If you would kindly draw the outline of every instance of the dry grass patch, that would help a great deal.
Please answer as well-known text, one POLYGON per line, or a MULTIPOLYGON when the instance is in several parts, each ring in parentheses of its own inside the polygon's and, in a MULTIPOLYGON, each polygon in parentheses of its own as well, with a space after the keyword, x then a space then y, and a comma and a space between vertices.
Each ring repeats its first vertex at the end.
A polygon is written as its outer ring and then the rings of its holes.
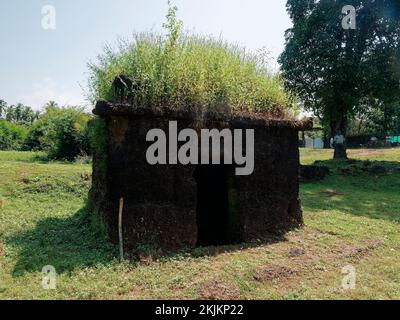
POLYGON ((326 190, 319 192, 323 195, 325 195, 329 197, 342 196, 344 195, 344 193, 336 191, 332 189, 324 189, 326 190))
POLYGON ((270 265, 272 266, 267 266, 259 267, 255 269, 253 275, 254 279, 260 282, 279 282, 285 280, 294 276, 298 275, 298 271, 289 267, 278 265, 270 265))
POLYGON ((356 246, 350 245, 341 247, 338 249, 333 249, 333 252, 340 258, 348 259, 354 262, 356 262, 362 259, 372 252, 373 251, 383 246, 384 244, 382 241, 378 240, 369 240, 365 242, 365 245, 360 246, 356 246))
POLYGON ((200 298, 206 300, 235 300, 240 299, 241 296, 239 288, 233 283, 216 279, 212 279, 202 283, 198 291, 200 298))

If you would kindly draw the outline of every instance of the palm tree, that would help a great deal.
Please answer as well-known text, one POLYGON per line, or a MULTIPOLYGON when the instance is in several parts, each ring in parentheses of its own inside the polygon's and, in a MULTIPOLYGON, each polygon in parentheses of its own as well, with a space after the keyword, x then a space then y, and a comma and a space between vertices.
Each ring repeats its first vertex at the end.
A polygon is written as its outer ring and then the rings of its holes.
POLYGON ((51 100, 47 102, 44 106, 45 111, 49 111, 49 110, 58 108, 58 104, 55 101, 51 100))

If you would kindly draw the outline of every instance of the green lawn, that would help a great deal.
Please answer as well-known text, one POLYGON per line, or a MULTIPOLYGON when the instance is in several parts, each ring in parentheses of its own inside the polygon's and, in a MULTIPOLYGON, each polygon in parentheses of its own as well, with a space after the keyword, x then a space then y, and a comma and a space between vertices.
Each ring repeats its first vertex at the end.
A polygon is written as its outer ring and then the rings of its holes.
POLYGON ((0 299, 106 299, 185 298, 310 299, 400 299, 400 149, 387 150, 350 150, 350 157, 358 161, 331 161, 332 152, 328 150, 301 150, 302 163, 312 163, 318 159, 331 168, 331 173, 324 181, 300 186, 306 227, 288 234, 284 238, 269 244, 232 246, 219 248, 197 249, 147 263, 117 261, 117 250, 108 244, 104 236, 93 224, 91 214, 85 211, 84 206, 90 183, 91 165, 43 161, 43 154, 15 152, 0 152, 0 299), (53 265, 58 272, 56 290, 44 290, 41 285, 41 270, 44 265, 53 265), (349 265, 355 266, 357 274, 356 290, 342 290, 341 285, 343 277, 342 268, 349 265), (372 161, 377 161, 388 170, 386 174, 374 174, 367 170, 377 163, 372 161))

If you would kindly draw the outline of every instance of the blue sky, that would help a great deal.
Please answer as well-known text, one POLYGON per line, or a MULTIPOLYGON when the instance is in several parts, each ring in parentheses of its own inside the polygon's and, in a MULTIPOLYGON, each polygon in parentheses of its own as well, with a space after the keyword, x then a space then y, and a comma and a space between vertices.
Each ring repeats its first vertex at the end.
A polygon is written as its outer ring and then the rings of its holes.
MULTIPOLYGON (((35 109, 40 109, 47 100, 54 100, 62 104, 87 104, 84 97, 87 77, 87 62, 95 59, 106 43, 114 43, 120 37, 128 37, 132 32, 149 30, 160 31, 167 11, 167 0, 6 0, 2 0, 0 6, 0 99, 4 99, 10 104, 20 102, 30 105, 35 109), (42 7, 49 4, 55 8, 56 30, 43 30, 42 25, 42 7)), ((193 32, 221 36, 227 40, 238 43, 252 50, 264 47, 271 51, 275 59, 283 49, 284 41, 284 31, 292 26, 285 8, 286 0, 174 0, 179 9, 178 16, 184 23, 184 28, 193 32)))

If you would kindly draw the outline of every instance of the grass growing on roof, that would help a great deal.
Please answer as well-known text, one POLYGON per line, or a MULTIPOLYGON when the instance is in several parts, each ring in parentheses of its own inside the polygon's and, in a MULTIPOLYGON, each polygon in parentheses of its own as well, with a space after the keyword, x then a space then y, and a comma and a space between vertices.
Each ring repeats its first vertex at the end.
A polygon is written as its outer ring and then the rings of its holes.
POLYGON ((91 100, 99 99, 116 100, 112 84, 116 76, 124 75, 141 81, 141 88, 135 94, 137 104, 155 107, 168 107, 176 109, 182 109, 190 107, 212 110, 225 110, 228 106, 231 110, 251 112, 265 112, 277 117, 289 116, 294 110, 293 100, 283 89, 281 78, 271 73, 268 67, 268 54, 261 50, 258 54, 252 54, 239 46, 227 43, 221 39, 217 39, 210 37, 185 34, 181 33, 181 22, 176 19, 176 8, 170 8, 167 17, 167 23, 163 25, 167 32, 166 36, 150 33, 135 34, 132 41, 120 40, 117 51, 107 46, 96 62, 89 64, 90 72, 89 83, 91 100))

